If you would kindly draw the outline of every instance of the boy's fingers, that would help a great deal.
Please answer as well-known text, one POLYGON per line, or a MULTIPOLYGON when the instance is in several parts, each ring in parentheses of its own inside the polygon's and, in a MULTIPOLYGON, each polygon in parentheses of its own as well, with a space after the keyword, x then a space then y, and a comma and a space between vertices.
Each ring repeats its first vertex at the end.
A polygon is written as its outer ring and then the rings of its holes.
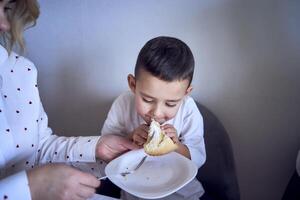
POLYGON ((164 131, 171 130, 177 131, 176 130, 174 127, 174 126, 167 124, 163 126, 160 128, 164 131))
POLYGON ((141 148, 142 145, 143 147, 144 142, 138 141, 134 141, 134 143, 139 147, 137 148, 141 148))
POLYGON ((148 133, 149 132, 145 131, 142 127, 141 130, 140 130, 133 135, 139 136, 143 138, 147 139, 148 135, 148 133))
POLYGON ((168 127, 170 125, 168 124, 163 124, 165 125, 161 125, 161 129, 164 129, 168 127))
POLYGON ((171 133, 167 134, 166 132, 167 136, 168 136, 172 139, 174 143, 178 143, 179 141, 177 136, 176 133, 171 133))
POLYGON ((146 133, 148 133, 149 129, 149 126, 145 124, 143 124, 139 127, 146 133))
POLYGON ((177 133, 175 129, 171 128, 168 128, 164 130, 167 135, 173 134, 177 135, 177 133))
POLYGON ((143 134, 142 132, 140 136, 143 137, 141 138, 147 139, 148 135, 148 133, 147 132, 143 132, 143 134))
POLYGON ((140 143, 144 143, 145 141, 146 140, 139 135, 135 135, 134 138, 134 142, 135 140, 136 144, 140 145, 140 143))
POLYGON ((175 133, 169 132, 170 133, 166 133, 166 135, 172 138, 176 137, 175 133))

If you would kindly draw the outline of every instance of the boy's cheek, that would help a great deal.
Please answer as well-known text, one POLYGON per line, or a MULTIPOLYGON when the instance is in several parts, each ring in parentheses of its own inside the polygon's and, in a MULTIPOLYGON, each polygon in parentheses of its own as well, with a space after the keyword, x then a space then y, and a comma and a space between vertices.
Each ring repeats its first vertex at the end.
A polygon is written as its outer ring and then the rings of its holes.
POLYGON ((149 110, 148 106, 140 102, 136 102, 136 108, 137 112, 141 117, 145 118, 146 116, 149 111, 149 110))
POLYGON ((167 114, 166 112, 168 119, 170 119, 174 118, 179 109, 179 107, 175 107, 173 108, 168 110, 167 114))
POLYGON ((136 104, 135 104, 137 112, 140 114, 144 112, 143 104, 139 101, 136 101, 136 104))

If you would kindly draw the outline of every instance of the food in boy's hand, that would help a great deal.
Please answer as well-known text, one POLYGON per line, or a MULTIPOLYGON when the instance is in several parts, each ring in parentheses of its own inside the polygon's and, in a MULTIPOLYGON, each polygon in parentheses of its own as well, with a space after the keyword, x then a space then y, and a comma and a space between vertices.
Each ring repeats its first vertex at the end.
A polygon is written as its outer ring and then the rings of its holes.
POLYGON ((148 134, 148 137, 146 142, 144 145, 144 149, 146 153, 152 156, 157 156, 161 155, 166 154, 177 149, 178 148, 177 144, 174 143, 173 140, 162 131, 160 127, 160 124, 154 120, 152 120, 148 134))

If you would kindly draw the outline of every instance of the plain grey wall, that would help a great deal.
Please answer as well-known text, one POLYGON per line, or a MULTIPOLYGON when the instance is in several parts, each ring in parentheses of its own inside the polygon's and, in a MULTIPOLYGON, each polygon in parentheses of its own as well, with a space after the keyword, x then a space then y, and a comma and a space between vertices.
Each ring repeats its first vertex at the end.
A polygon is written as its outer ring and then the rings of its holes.
POLYGON ((99 134, 107 112, 113 99, 127 88, 126 75, 132 73, 137 55, 144 43, 153 37, 161 35, 168 35, 180 38, 190 46, 194 54, 196 62, 193 97, 212 110, 224 124, 230 135, 233 145, 241 190, 242 200, 279 200, 295 165, 296 152, 300 146, 300 125, 299 121, 300 109, 300 81, 299 77, 300 67, 300 2, 295 0, 280 1, 262 0, 202 0, 159 0, 148 1, 132 0, 123 1, 99 0, 40 0, 41 14, 37 26, 27 31, 25 35, 27 42, 27 55, 36 65, 39 70, 39 87, 44 106, 49 116, 51 126, 55 133, 62 135, 94 135, 99 134))

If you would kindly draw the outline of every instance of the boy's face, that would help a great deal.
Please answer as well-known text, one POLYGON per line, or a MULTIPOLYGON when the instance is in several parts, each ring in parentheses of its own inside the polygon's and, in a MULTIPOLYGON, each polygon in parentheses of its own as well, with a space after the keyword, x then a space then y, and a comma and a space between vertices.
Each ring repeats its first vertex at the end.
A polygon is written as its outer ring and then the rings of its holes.
POLYGON ((144 70, 140 70, 138 80, 132 74, 128 75, 128 83, 131 90, 135 95, 135 106, 138 114, 144 119, 146 123, 150 124, 152 117, 161 124, 173 118, 176 114, 181 104, 184 97, 189 94, 192 88, 189 84, 188 80, 177 81, 167 82, 159 79, 144 70))

